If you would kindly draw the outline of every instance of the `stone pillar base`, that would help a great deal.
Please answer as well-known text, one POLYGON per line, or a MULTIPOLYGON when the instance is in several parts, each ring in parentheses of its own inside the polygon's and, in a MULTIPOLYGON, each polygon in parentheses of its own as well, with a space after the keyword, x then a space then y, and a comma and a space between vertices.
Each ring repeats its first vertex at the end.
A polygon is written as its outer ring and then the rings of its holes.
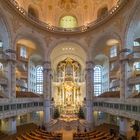
POLYGON ((89 124, 90 129, 93 129, 94 125, 94 121, 93 116, 94 118, 93 114, 93 110, 92 101, 86 101, 86 119, 88 126, 89 124))
POLYGON ((6 133, 12 135, 10 134, 15 134, 17 132, 16 123, 16 118, 14 117, 10 118, 8 118, 1 121, 2 122, 1 125, 1 131, 5 132, 6 133))
POLYGON ((128 140, 131 139, 131 138, 134 134, 133 128, 131 126, 132 124, 131 119, 124 118, 120 118, 119 131, 119 133, 127 138, 128 140))
POLYGON ((50 100, 45 100, 44 103, 44 123, 47 124, 51 121, 51 115, 50 106, 51 108, 50 100))

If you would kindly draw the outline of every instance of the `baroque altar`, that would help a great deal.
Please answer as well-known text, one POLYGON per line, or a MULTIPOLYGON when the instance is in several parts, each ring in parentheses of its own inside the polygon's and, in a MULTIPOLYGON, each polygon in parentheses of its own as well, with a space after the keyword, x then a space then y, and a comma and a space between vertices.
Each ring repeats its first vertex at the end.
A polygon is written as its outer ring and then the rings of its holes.
POLYGON ((78 113, 80 106, 82 106, 84 96, 83 98, 83 80, 81 66, 78 62, 70 58, 66 58, 65 60, 60 62, 57 66, 57 82, 55 82, 55 93, 54 98, 55 102, 55 106, 58 107, 62 115, 63 114, 69 114, 69 115, 73 114, 78 113))

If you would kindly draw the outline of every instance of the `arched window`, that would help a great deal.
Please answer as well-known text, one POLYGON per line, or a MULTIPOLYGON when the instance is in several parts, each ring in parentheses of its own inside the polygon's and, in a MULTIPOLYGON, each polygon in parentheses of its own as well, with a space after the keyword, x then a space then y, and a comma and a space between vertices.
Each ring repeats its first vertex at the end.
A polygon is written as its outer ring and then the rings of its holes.
POLYGON ((108 7, 106 6, 104 7, 99 9, 97 13, 97 18, 100 18, 104 16, 108 13, 108 7))
POLYGON ((0 40, 0 48, 3 48, 3 42, 4 41, 0 40))
POLYGON ((140 43, 138 41, 134 41, 134 46, 140 46, 140 43))
POLYGON ((101 94, 102 92, 102 67, 100 66, 95 66, 94 71, 94 95, 97 96, 101 94))
POLYGON ((138 85, 135 85, 135 89, 139 94, 140 90, 140 84, 136 84, 138 85))
POLYGON ((134 70, 139 71, 140 71, 140 62, 135 62, 134 65, 134 70))
POLYGON ((117 55, 117 45, 115 45, 111 47, 110 50, 110 57, 113 58, 111 57, 116 57, 117 55))
POLYGON ((20 49, 20 57, 27 58, 27 48, 23 46, 21 46, 20 49))
POLYGON ((59 23, 60 27, 67 28, 73 28, 78 26, 77 20, 76 17, 72 16, 65 16, 61 18, 60 19, 59 23))
POLYGON ((29 59, 28 68, 28 90, 32 92, 36 92, 36 68, 35 64, 32 59, 29 59))
POLYGON ((4 70, 3 69, 3 65, 4 64, 0 63, 0 71, 4 70))
POLYGON ((29 6, 28 9, 28 16, 32 18, 39 18, 38 11, 31 6, 29 6))
POLYGON ((36 92, 41 94, 42 92, 43 94, 43 67, 41 66, 37 66, 36 69, 36 92))

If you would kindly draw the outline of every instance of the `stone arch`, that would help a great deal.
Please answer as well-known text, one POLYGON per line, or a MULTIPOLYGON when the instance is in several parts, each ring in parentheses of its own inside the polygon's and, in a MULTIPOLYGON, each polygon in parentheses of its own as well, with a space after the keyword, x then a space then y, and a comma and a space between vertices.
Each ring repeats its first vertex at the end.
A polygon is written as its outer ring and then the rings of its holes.
POLYGON ((135 10, 134 11, 131 15, 129 19, 128 24, 125 31, 125 35, 123 36, 125 36, 124 47, 127 48, 132 49, 133 43, 133 42, 136 38, 140 37, 140 34, 137 32, 140 31, 140 22, 139 24, 140 18, 139 12, 140 10, 140 4, 139 2, 134 4, 137 6, 135 6, 135 10))
POLYGON ((1 26, 0 31, 0 40, 4 42, 3 43, 4 49, 12 48, 12 39, 11 30, 8 22, 5 15, 4 16, 4 11, 3 13, 2 9, 0 9, 0 28, 1 26))
POLYGON ((87 51, 87 46, 83 45, 82 43, 77 41, 78 40, 71 39, 73 40, 68 40, 64 39, 62 40, 58 40, 53 43, 55 44, 51 44, 51 48, 49 45, 49 49, 47 51, 47 60, 50 60, 50 55, 55 47, 59 45, 60 44, 65 43, 69 43, 78 44, 76 45, 80 46, 85 52, 88 60, 87 51))
POLYGON ((97 36, 95 40, 95 38, 91 41, 90 46, 89 53, 91 54, 89 54, 92 60, 93 60, 93 57, 99 52, 101 52, 98 50, 102 50, 104 45, 105 48, 104 43, 106 46, 107 41, 113 39, 112 41, 118 40, 119 44, 119 49, 120 49, 122 45, 122 41, 120 35, 119 34, 115 32, 112 32, 108 31, 110 32, 106 32, 103 34, 98 35, 98 38, 97 36), (101 47, 102 45, 102 49, 101 47))
POLYGON ((25 32, 21 34, 17 34, 14 41, 14 49, 16 49, 16 45, 19 40, 27 40, 31 42, 37 47, 37 51, 39 51, 39 52, 42 56, 43 60, 45 57, 46 48, 46 44, 45 41, 40 37, 29 33, 25 33, 25 32))
POLYGON ((56 66, 58 62, 67 58, 68 57, 74 58, 76 60, 81 64, 84 69, 85 67, 85 63, 87 58, 86 53, 83 48, 79 45, 75 43, 71 42, 65 42, 57 44, 53 50, 51 51, 50 55, 50 59, 54 66, 56 66))

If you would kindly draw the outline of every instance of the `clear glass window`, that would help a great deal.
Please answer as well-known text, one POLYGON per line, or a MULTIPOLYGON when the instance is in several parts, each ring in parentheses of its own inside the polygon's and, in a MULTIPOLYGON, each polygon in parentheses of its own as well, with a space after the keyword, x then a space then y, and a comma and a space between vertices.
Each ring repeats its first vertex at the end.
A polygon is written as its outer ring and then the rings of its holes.
POLYGON ((138 84, 139 85, 135 85, 135 88, 137 92, 140 92, 140 85, 138 84))
POLYGON ((97 96, 101 94, 102 92, 102 67, 100 66, 95 66, 94 71, 94 92, 95 96, 97 96))
POLYGON ((138 41, 134 41, 134 46, 140 46, 140 43, 138 41))
POLYGON ((112 57, 116 57, 117 55, 117 46, 112 46, 110 50, 110 55, 111 59, 112 57))
POLYGON ((3 65, 4 64, 0 63, 0 71, 4 70, 3 69, 3 65))
POLYGON ((41 94, 42 92, 43 94, 43 67, 41 66, 37 66, 36 71, 36 92, 41 94))
POLYGON ((0 39, 0 48, 3 48, 3 43, 0 39))
POLYGON ((140 62, 135 62, 134 65, 134 70, 139 71, 140 71, 140 62))
POLYGON ((26 47, 20 47, 20 56, 24 58, 27 58, 27 51, 26 47))

